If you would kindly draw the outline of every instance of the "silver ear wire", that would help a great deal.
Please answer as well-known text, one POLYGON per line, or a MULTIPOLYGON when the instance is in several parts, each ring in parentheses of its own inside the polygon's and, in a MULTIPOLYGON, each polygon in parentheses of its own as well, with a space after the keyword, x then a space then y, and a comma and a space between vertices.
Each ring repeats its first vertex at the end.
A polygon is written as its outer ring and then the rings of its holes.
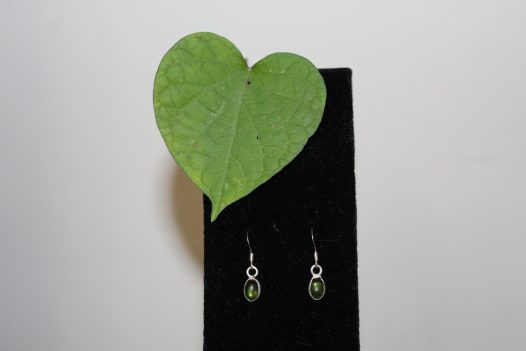
POLYGON ((253 254, 249 239, 249 233, 247 229, 246 235, 246 239, 249 249, 249 259, 251 267, 253 266, 253 262, 254 254, 253 254))
POLYGON ((314 253, 315 265, 319 264, 318 263, 318 254, 316 244, 314 238, 314 233, 312 227, 311 229, 311 237, 314 248, 314 253))

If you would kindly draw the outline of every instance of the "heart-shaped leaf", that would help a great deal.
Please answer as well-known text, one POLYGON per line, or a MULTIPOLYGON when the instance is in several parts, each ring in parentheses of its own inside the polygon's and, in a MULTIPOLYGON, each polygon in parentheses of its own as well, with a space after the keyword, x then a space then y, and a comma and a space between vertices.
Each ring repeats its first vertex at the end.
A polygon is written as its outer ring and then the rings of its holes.
POLYGON ((225 207, 243 197, 268 180, 296 157, 319 125, 325 105, 326 91, 323 79, 314 65, 303 57, 289 53, 275 53, 266 57, 250 68, 237 48, 225 38, 211 33, 195 33, 182 38, 166 53, 161 62, 154 82, 154 105, 157 124, 172 156, 188 176, 212 201, 212 222, 225 207))

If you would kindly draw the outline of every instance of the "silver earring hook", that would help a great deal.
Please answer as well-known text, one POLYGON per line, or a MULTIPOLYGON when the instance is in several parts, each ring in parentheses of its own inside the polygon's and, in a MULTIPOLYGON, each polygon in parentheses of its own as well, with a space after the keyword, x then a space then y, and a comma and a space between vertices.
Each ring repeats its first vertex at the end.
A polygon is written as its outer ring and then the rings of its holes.
POLYGON ((312 227, 311 229, 311 237, 314 248, 314 254, 315 264, 317 267, 318 263, 318 256, 317 247, 314 238, 314 233, 312 227))
POLYGON ((246 238, 249 249, 250 254, 249 257, 251 268, 253 265, 253 261, 254 255, 252 251, 251 245, 249 239, 249 231, 247 230, 246 234, 246 238))

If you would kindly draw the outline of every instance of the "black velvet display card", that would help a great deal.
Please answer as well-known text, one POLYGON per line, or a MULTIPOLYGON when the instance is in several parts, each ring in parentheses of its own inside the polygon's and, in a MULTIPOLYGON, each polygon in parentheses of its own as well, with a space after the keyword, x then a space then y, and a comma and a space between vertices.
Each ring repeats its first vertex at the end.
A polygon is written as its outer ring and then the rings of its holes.
POLYGON ((299 155, 280 172, 249 195, 226 208, 212 224, 210 220, 211 201, 204 197, 205 238, 204 305, 204 351, 211 351, 286 351, 302 350, 317 351, 359 351, 359 332, 356 219, 353 119, 350 69, 320 69, 327 88, 327 101, 321 124, 299 155), (308 295, 308 285, 311 278, 310 267, 314 264, 313 249, 310 234, 311 226, 314 231, 327 292, 322 300, 315 301, 308 295), (258 280, 261 284, 261 295, 256 302, 248 302, 242 293, 249 261, 249 251, 246 241, 247 229, 254 254, 254 264, 259 270, 258 280))

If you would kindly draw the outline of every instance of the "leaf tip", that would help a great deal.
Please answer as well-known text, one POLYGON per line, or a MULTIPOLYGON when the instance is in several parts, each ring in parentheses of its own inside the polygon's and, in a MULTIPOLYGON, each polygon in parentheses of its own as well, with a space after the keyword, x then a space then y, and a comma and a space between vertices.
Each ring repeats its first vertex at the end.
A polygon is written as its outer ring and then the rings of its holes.
POLYGON ((211 220, 211 222, 214 222, 217 218, 223 209, 219 203, 213 202, 212 203, 211 220))

